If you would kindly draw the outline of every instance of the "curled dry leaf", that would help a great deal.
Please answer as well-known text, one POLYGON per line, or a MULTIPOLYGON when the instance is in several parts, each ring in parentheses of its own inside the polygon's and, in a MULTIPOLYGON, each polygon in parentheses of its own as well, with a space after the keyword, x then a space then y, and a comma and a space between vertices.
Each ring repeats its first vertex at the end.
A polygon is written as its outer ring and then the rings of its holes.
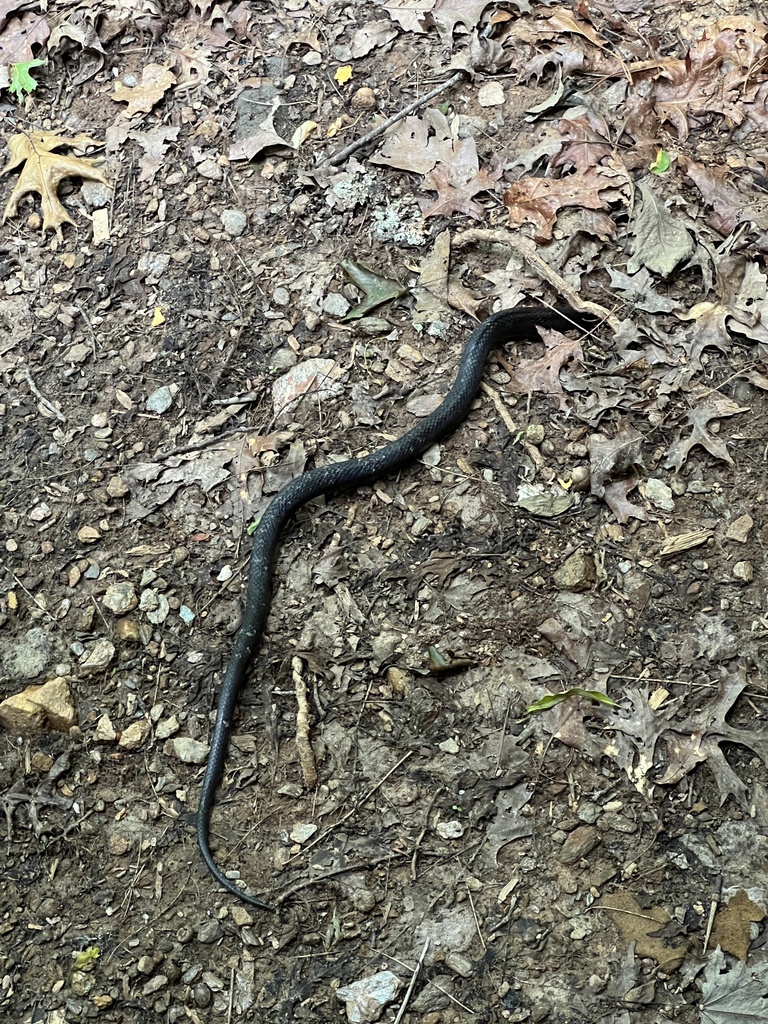
POLYGON ((471 33, 477 26, 485 9, 489 4, 490 0, 436 0, 431 11, 431 19, 440 34, 443 45, 452 46, 454 30, 458 24, 462 25, 471 33))
POLYGON ((396 38, 397 32, 388 19, 364 24, 354 35, 351 42, 351 56, 356 59, 362 58, 373 50, 384 46, 396 38))
POLYGON ((376 0, 379 6, 386 10, 392 20, 398 23, 403 30, 422 34, 426 34, 428 30, 427 19, 427 14, 435 4, 435 0, 376 0))
POLYGON ((282 138, 276 131, 273 123, 275 114, 281 103, 279 97, 275 97, 269 112, 263 121, 259 123, 256 130, 247 136, 234 142, 227 154, 230 161, 243 160, 250 161, 266 149, 274 148, 292 150, 292 144, 282 138))
POLYGON ((125 113, 127 117, 133 117, 141 113, 149 113, 155 105, 176 82, 176 77, 170 69, 156 64, 150 64, 143 69, 140 84, 132 87, 126 86, 119 82, 115 83, 115 88, 111 98, 118 102, 124 102, 128 104, 125 113))
POLYGON ((522 359, 513 365, 504 361, 511 378, 507 386, 510 391, 521 394, 540 392, 556 399, 562 411, 568 410, 568 402, 560 378, 560 372, 563 366, 572 360, 579 362, 584 358, 580 340, 568 339, 558 332, 546 331, 543 336, 546 353, 538 359, 522 359))
POLYGON ((596 433, 590 437, 589 444, 591 479, 590 479, 591 493, 598 497, 604 497, 607 480, 617 477, 623 478, 635 467, 642 464, 642 434, 627 425, 626 421, 622 420, 616 437, 611 439, 596 433))
POLYGON ((31 46, 42 47, 50 36, 50 29, 45 18, 37 11, 30 10, 21 12, 18 9, 26 5, 20 0, 5 0, 0 6, 0 68, 30 62, 37 56, 31 46), (8 17, 14 10, 18 15, 14 17, 8 17))
POLYGON ((679 157, 678 163, 682 171, 697 187, 706 205, 713 209, 709 221, 710 225, 723 236, 729 235, 740 222, 751 221, 763 229, 768 228, 768 217, 758 196, 746 194, 734 186, 732 169, 725 166, 708 167, 689 158, 679 157))
POLYGON ((639 483, 639 477, 634 471, 627 478, 605 484, 603 497, 606 503, 613 513, 619 523, 623 524, 628 522, 630 518, 635 518, 641 521, 647 521, 647 512, 642 506, 636 505, 629 501, 628 495, 639 483))

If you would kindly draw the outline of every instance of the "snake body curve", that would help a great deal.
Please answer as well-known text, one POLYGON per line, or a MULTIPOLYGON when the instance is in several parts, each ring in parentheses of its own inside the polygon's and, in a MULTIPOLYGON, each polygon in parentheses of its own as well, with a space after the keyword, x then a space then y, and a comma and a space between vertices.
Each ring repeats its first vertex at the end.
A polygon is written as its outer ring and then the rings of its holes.
POLYGON ((479 324, 466 341, 455 381, 440 406, 397 440, 366 456, 328 465, 308 471, 287 484, 274 498, 262 516, 254 536, 250 557, 249 573, 243 617, 222 682, 206 768, 200 793, 196 824, 199 849, 206 865, 218 883, 243 901, 261 909, 272 910, 268 904, 244 892, 225 876, 215 862, 209 843, 209 828, 217 790, 223 774, 238 697, 264 632, 271 599, 271 582, 280 534, 284 526, 305 503, 323 494, 368 484, 393 471, 401 469, 458 426, 465 418, 479 387, 489 352, 510 340, 538 339, 536 327, 566 330, 573 327, 592 328, 598 319, 564 305, 553 309, 546 307, 518 307, 497 312, 479 324))

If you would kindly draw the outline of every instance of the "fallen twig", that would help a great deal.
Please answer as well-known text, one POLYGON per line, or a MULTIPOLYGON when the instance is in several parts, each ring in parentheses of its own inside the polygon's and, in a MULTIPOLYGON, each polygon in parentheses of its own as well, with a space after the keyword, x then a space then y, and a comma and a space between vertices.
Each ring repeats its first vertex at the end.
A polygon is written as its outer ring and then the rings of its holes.
POLYGON ((703 954, 706 954, 717 910, 722 893, 722 875, 718 875, 716 879, 714 890, 711 897, 710 906, 704 942, 703 954))
POLYGON ((296 736, 295 741, 303 780, 306 787, 311 789, 317 782, 317 768, 309 736, 309 722, 310 718, 306 684, 302 675, 302 663, 300 658, 294 657, 292 661, 292 672, 297 704, 296 729, 296 736))
POLYGON ((402 765, 415 753, 411 750, 406 752, 394 766, 373 786, 335 823, 331 825, 322 833, 305 846, 296 856, 291 858, 287 863, 303 855, 323 841, 357 812, 402 765))
POLYGON ((310 878, 306 878, 296 883, 285 890, 278 896, 273 901, 276 906, 283 904, 288 898, 305 889, 315 885, 320 885, 332 878, 351 872, 358 872, 368 870, 381 864, 405 857, 407 852, 400 853, 388 851, 380 856, 330 869, 310 878))
POLYGON ((397 1015, 393 1024, 400 1024, 405 1012, 414 988, 417 979, 424 962, 430 943, 429 937, 427 937, 417 963, 413 971, 409 985, 397 1015))
POLYGON ((47 399, 37 387, 31 375, 29 368, 25 366, 25 376, 31 391, 40 402, 45 409, 61 423, 66 423, 66 418, 56 406, 48 399, 47 399))
POLYGON ((336 154, 320 163, 319 167, 337 166, 358 150, 384 133, 387 129, 412 112, 439 95, 464 78, 466 74, 464 71, 459 71, 446 81, 426 94, 419 97, 411 103, 378 125, 365 135, 355 141, 336 154))
POLYGON ((561 277, 539 254, 530 240, 509 230, 473 228, 460 233, 453 238, 454 247, 462 247, 477 242, 501 244, 511 249, 525 261, 541 278, 545 280, 577 310, 592 314, 605 322, 615 331, 619 331, 619 322, 613 312, 598 304, 582 299, 578 292, 561 277))

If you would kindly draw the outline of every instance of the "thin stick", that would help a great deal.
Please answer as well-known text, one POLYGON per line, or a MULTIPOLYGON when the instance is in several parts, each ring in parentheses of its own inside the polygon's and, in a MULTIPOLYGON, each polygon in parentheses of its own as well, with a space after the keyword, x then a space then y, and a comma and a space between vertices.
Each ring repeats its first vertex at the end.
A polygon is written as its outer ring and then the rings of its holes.
POLYGON ((592 314, 604 321, 616 332, 619 328, 619 322, 613 312, 596 303, 583 300, 575 289, 571 286, 539 255, 530 239, 506 229, 482 229, 470 228, 455 236, 452 243, 454 247, 462 247, 478 242, 501 244, 511 249, 531 267, 576 309, 592 314))
POLYGON ((58 629, 62 628, 60 624, 27 588, 18 576, 11 570, 9 574, 21 590, 25 593, 37 610, 46 615, 53 625, 58 629))
POLYGON ((472 895, 471 889, 467 888, 467 896, 470 904, 476 928, 477 934, 483 949, 487 949, 487 944, 483 936, 481 927, 472 895))
POLYGON ((231 969, 228 1010, 227 1017, 227 1024, 231 1024, 232 1020, 234 1001, 235 970, 233 966, 231 969))
POLYGON ((429 819, 431 812, 438 797, 443 791, 443 787, 441 785, 433 795, 424 817, 424 825, 417 838, 414 847, 411 862, 411 879, 415 882, 417 875, 417 860, 421 844, 429 826, 429 819))
POLYGON ((406 753, 366 794, 345 813, 339 821, 330 826, 320 835, 316 837, 313 841, 302 848, 301 852, 289 860, 288 863, 303 855, 323 841, 357 812, 400 767, 415 753, 411 750, 406 753))
POLYGON ((467 72, 459 71, 446 81, 426 94, 419 97, 411 103, 339 152, 320 163, 319 167, 337 166, 345 161, 348 157, 371 141, 383 134, 386 130, 413 111, 436 97, 465 78, 467 72))
MULTIPOLYGON (((468 1014, 473 1014, 477 1012, 461 1002, 445 989, 433 981, 429 980, 427 983, 430 988, 434 988, 439 992, 444 995, 453 1003, 468 1014)), ((409 969, 407 964, 394 955, 378 949, 373 946, 371 948, 373 952, 395 962, 404 968, 409 969)))
POLYGON ((311 789, 316 785, 318 776, 316 764, 309 736, 310 724, 310 716, 307 693, 307 686, 302 674, 302 660, 295 656, 292 660, 292 673, 297 703, 296 730, 295 742, 304 784, 307 789, 311 789))
POLYGON ((251 402, 258 401, 263 397, 263 393, 255 390, 252 390, 236 396, 222 399, 212 400, 210 403, 211 406, 223 407, 237 405, 244 405, 251 402))
POLYGON ((282 892, 273 902, 278 906, 285 902, 288 898, 311 886, 323 884, 328 879, 352 872, 364 871, 377 866, 382 863, 402 858, 408 855, 407 852, 395 853, 388 851, 380 856, 352 864, 346 864, 337 868, 330 869, 310 878, 304 879, 282 892))
POLYGON ((215 446, 244 433, 253 432, 253 424, 244 424, 217 435, 191 442, 177 447, 165 452, 157 452, 152 456, 154 461, 162 461, 177 456, 215 446))
POLYGON ((424 962, 429 947, 430 941, 429 936, 426 939, 418 961, 412 973, 411 979, 398 1013, 393 1024, 400 1024, 410 1000, 417 979, 424 962))
POLYGON ((712 894, 703 950, 703 954, 706 954, 715 918, 716 913, 722 893, 722 875, 718 875, 716 879, 715 888, 712 894))
POLYGON ((66 418, 56 406, 48 399, 47 399, 37 387, 31 375, 29 368, 25 366, 25 376, 30 389, 47 411, 56 418, 59 422, 66 423, 66 418))

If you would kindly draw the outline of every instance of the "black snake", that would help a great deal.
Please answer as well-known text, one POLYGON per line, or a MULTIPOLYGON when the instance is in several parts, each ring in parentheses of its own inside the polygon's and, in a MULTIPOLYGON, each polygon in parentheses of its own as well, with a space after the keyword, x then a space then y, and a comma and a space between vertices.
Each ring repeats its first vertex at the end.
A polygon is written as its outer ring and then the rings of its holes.
POLYGON ((480 384, 488 354, 508 341, 538 338, 536 327, 565 330, 575 326, 589 328, 596 326, 597 318, 565 306, 554 308, 541 307, 517 307, 492 314, 473 331, 465 345, 455 382, 440 406, 397 440, 366 456, 328 465, 308 471, 287 484, 274 498, 262 516, 253 540, 244 614, 223 679, 197 814, 197 838, 202 857, 214 877, 224 888, 251 905, 268 910, 272 909, 264 902, 243 892, 236 884, 225 876, 215 862, 209 844, 209 827, 217 789, 223 773, 238 696, 263 634, 270 606, 271 581, 281 530, 301 506, 319 495, 368 484, 395 470, 401 469, 458 426, 466 417, 480 384))

